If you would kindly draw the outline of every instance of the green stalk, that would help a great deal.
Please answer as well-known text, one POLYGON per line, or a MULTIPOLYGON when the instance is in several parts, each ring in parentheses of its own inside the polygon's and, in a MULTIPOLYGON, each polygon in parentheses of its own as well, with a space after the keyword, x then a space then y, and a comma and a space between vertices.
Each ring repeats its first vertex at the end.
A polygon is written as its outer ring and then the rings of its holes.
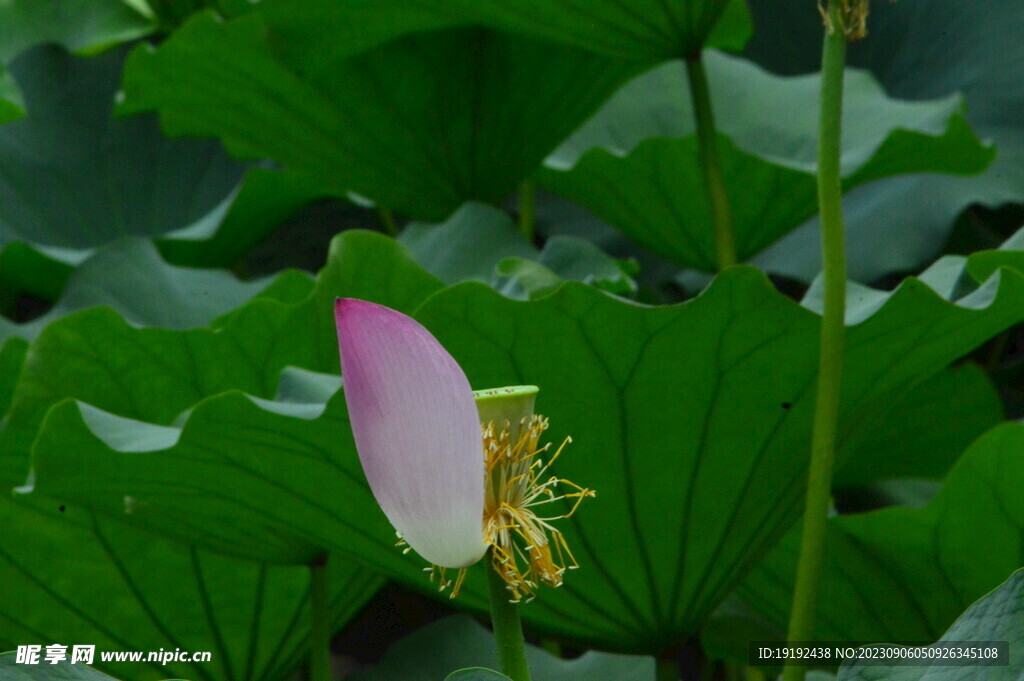
POLYGON ((312 618, 311 633, 310 681, 331 681, 330 648, 331 635, 329 617, 329 599, 328 580, 326 572, 327 556, 316 560, 309 565, 310 573, 310 601, 312 618))
POLYGON ((716 266, 719 271, 737 263, 733 231, 733 221, 718 154, 717 135, 710 98, 708 83, 700 51, 685 58, 691 96, 693 104, 699 148, 699 156, 709 201, 715 238, 716 266))
POLYGON ((497 572, 493 570, 487 560, 486 570, 488 577, 488 587, 493 628, 501 671, 513 681, 531 681, 528 663, 525 656, 525 646, 520 617, 517 605, 509 602, 509 595, 505 583, 497 572))
MULTIPOLYGON (((839 0, 829 0, 828 17, 832 30, 826 31, 822 63, 822 84, 820 101, 818 171, 818 192, 822 237, 824 280, 824 306, 820 338, 819 369, 803 530, 788 635, 788 642, 808 641, 812 639, 830 501, 830 490, 837 428, 843 353, 846 283, 844 232, 841 199, 840 156, 843 81, 846 47, 839 0)), ((803 681, 807 668, 800 666, 785 666, 783 681, 803 681)))
POLYGON ((532 179, 524 179, 521 183, 519 189, 519 200, 518 204, 519 219, 518 223, 520 232, 526 240, 532 243, 534 239, 535 225, 536 187, 532 179))
POLYGON ((674 658, 658 658, 656 662, 656 681, 679 681, 680 677, 680 671, 678 661, 674 658))

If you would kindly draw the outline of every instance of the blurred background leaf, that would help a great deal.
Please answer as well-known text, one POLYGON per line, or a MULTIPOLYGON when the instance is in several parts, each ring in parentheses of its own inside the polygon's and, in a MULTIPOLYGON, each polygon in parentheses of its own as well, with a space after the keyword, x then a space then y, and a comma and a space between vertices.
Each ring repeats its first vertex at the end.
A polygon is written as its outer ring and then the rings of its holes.
MULTIPOLYGON (((982 0, 968 4, 931 0, 872 4, 869 38, 850 48, 849 64, 872 71, 890 96, 910 100, 932 99, 960 92, 967 102, 967 120, 978 134, 995 142, 998 157, 987 172, 975 179, 951 178, 928 175, 891 179, 853 190, 845 200, 849 253, 849 274, 854 280, 871 281, 890 273, 917 269, 941 251, 959 213, 976 203, 992 208, 1024 200, 1024 94, 1010 66, 1024 60, 1024 46, 1017 37, 1024 29, 1024 17, 1015 4, 994 0, 982 0)), ((822 30, 817 11, 797 4, 780 5, 772 0, 750 0, 757 31, 745 54, 775 72, 789 74, 812 72, 818 70, 822 30)), ((813 220, 756 261, 770 270, 808 281, 820 270, 818 226, 813 220)))
POLYGON ((263 293, 277 299, 303 299, 312 288, 312 276, 296 271, 285 271, 273 280, 267 279, 244 282, 225 271, 175 267, 166 263, 152 243, 140 237, 125 237, 101 246, 73 272, 59 302, 43 315, 23 324, 15 324, 0 317, 0 342, 14 336, 33 338, 49 323, 74 311, 99 306, 115 308, 129 323, 142 326, 183 329, 208 325, 217 317, 232 311, 251 299, 263 293))
MULTIPOLYGON (((710 210, 699 158, 693 110, 683 62, 673 61, 655 68, 627 84, 547 159, 537 178, 548 189, 581 204, 645 248, 684 267, 715 271, 714 243, 710 210)), ((749 259, 817 212, 815 176, 817 75, 780 79, 744 60, 709 51, 704 57, 719 134, 719 152, 732 207, 738 259, 749 259)), ((869 74, 852 70, 846 74, 842 160, 844 190, 886 176, 916 172, 969 174, 983 171, 995 153, 981 144, 963 119, 963 102, 954 96, 927 102, 901 102, 889 99, 869 74)))
POLYGON ((201 264, 230 265, 300 205, 323 192, 298 178, 279 181, 281 174, 255 170, 247 174, 245 167, 229 159, 216 141, 163 139, 152 116, 110 120, 121 71, 122 50, 89 59, 72 56, 57 46, 42 46, 26 52, 12 63, 13 72, 22 84, 29 116, 0 128, 0 200, 4 208, 0 221, 0 280, 6 287, 55 301, 72 269, 98 246, 128 234, 186 241, 168 249, 180 261, 191 255, 201 264), (213 239, 216 255, 195 256, 204 241, 213 239), (218 229, 231 230, 218 240, 218 229))
POLYGON ((605 254, 589 241, 574 237, 551 237, 539 250, 524 237, 514 222, 505 212, 488 205, 472 202, 462 206, 446 221, 438 224, 412 223, 405 227, 398 239, 424 268, 449 285, 464 281, 477 281, 488 284, 508 297, 524 299, 548 293, 566 280, 579 281, 619 295, 628 296, 636 292, 637 286, 629 274, 636 274, 634 264, 619 262, 605 254))
POLYGON ((71 2, 60 0, 7 0, 0 5, 0 61, 7 63, 26 48, 45 43, 55 43, 72 52, 95 53, 110 47, 142 37, 153 31, 156 27, 145 16, 121 0, 78 0, 71 2))
POLYGON ((413 222, 405 227, 398 239, 422 267, 448 285, 464 281, 491 282, 497 263, 508 257, 536 258, 539 253, 538 249, 524 237, 507 213, 495 207, 471 201, 461 207, 442 223, 429 223, 413 222))

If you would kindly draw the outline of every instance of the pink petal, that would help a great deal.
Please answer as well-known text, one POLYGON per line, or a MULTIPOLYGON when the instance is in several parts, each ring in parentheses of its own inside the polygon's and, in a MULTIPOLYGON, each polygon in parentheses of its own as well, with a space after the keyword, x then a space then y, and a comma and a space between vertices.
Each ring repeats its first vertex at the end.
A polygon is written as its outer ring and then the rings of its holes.
POLYGON ((435 565, 454 568, 468 566, 483 557, 484 462, 480 424, 472 390, 464 372, 433 336, 412 318, 386 307, 356 299, 336 299, 335 310, 345 395, 357 450, 372 491, 391 523, 414 550, 435 565))

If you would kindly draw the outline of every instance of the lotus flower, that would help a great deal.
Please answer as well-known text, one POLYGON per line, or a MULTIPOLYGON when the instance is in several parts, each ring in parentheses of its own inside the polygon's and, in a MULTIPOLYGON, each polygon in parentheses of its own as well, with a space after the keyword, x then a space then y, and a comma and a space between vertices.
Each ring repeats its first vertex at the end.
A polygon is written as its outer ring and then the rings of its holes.
MULTIPOLYGON (((356 299, 337 299, 335 309, 345 395, 357 451, 372 492, 401 539, 439 570, 441 589, 452 587, 454 597, 468 567, 481 559, 490 548, 493 566, 506 581, 513 602, 533 594, 539 583, 559 586, 565 569, 577 566, 562 536, 549 522, 571 514, 583 499, 595 492, 547 474, 548 468, 539 458, 549 447, 537 447, 548 420, 532 414, 536 387, 526 386, 474 392, 460 366, 422 325, 406 315, 380 305, 356 299), (567 515, 540 518, 536 507, 568 498, 577 500, 567 515), (455 580, 445 579, 444 569, 458 569, 455 580), (570 487, 569 493, 555 493, 560 484, 570 487)), ((551 463, 561 452, 568 440, 552 456, 551 463)))

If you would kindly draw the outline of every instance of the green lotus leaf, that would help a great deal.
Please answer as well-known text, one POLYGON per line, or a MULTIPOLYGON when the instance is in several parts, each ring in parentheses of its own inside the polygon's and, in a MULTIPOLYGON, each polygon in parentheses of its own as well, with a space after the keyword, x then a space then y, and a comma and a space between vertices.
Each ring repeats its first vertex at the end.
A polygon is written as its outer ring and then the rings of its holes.
POLYGON ((1004 419, 1004 408, 997 391, 985 371, 973 364, 966 364, 937 374, 918 385, 897 402, 874 428, 867 432, 860 443, 851 442, 849 446, 853 452, 848 462, 833 477, 834 487, 846 487, 895 478, 939 480, 944 477, 970 443, 1004 419))
POLYGON ((747 3, 742 0, 684 0, 673 4, 653 0, 635 0, 629 3, 612 1, 596 2, 585 0, 525 0, 511 4, 500 0, 465 0, 459 9, 492 25, 515 32, 570 44, 613 56, 650 62, 676 58, 699 51, 703 46, 739 50, 750 36, 751 26, 747 3))
POLYGON ((313 176, 338 193, 352 192, 409 217, 441 221, 468 199, 498 203, 541 163, 544 157, 607 98, 638 66, 562 45, 466 25, 467 18, 444 15, 435 3, 363 1, 352 3, 282 1, 259 6, 242 17, 225 21, 208 12, 195 16, 158 48, 140 47, 129 57, 124 82, 126 112, 157 110, 168 135, 215 135, 238 157, 273 159, 289 169, 313 176))
MULTIPOLYGON (((897 507, 833 518, 829 522, 816 630, 818 640, 930 642, 937 639, 969 605, 995 587, 1024 562, 1024 507, 1020 490, 1024 485, 1024 426, 1015 423, 998 426, 971 446, 950 472, 937 496, 923 509, 897 507)), ((778 624, 787 620, 800 533, 794 529, 749 576, 738 591, 745 602, 778 624)))
MULTIPOLYGON (((99 518, 79 508, 54 504, 33 508, 6 498, 0 500, 0 516, 5 530, 0 540, 0 578, 5 586, 5 596, 0 606, 0 646, 10 650, 19 645, 96 645, 94 665, 118 677, 141 681, 151 681, 175 675, 195 681, 275 681, 285 678, 306 661, 309 633, 308 570, 303 567, 272 566, 235 559, 188 547, 117 521, 99 518), (100 652, 173 650, 211 651, 209 663, 102 662, 100 652)), ((339 630, 382 586, 382 578, 340 558, 328 560, 331 626, 339 630)))
POLYGON ((990 649, 995 646, 960 644, 956 642, 1005 642, 1008 655, 1002 661, 992 658, 977 659, 960 666, 879 665, 876 660, 857 660, 843 665, 836 677, 837 681, 950 681, 966 678, 982 678, 997 681, 1019 679, 1024 657, 1021 651, 1024 640, 1024 626, 1021 614, 1024 597, 1024 572, 1018 570, 996 589, 971 605, 932 647, 940 647, 946 643, 954 652, 965 653, 964 648, 990 649))

